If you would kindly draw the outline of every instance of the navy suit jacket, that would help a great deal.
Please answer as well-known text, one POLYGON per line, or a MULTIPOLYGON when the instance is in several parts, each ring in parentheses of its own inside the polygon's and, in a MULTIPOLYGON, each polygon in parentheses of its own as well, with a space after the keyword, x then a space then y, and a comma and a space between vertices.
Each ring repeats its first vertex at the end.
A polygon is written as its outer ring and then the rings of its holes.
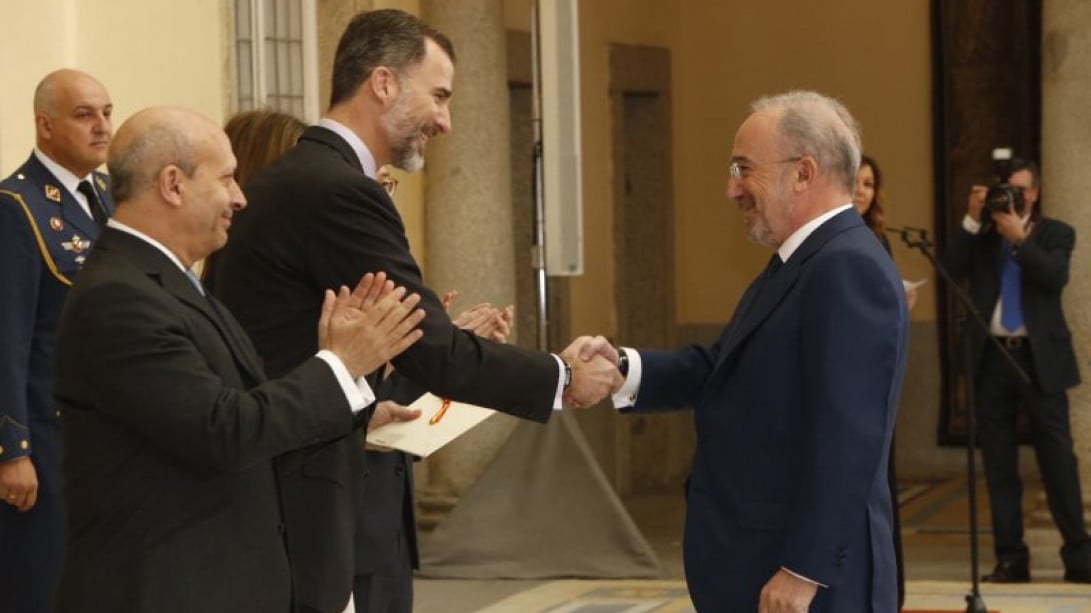
POLYGON ((770 279, 757 279, 742 298, 734 316, 715 345, 670 351, 640 351, 643 369, 635 410, 694 407, 698 442, 688 486, 684 552, 687 583, 698 611, 756 611, 761 587, 782 567, 823 584, 810 609, 814 612, 890 613, 896 610, 896 585, 887 463, 907 351, 907 315, 903 288, 889 256, 855 211, 845 210, 817 228, 770 279))
MULTIPOLYGON (((0 185, 0 278, 4 289, 0 304, 0 462, 32 454, 42 493, 60 494, 60 439, 56 404, 52 397, 54 351, 58 321, 67 292, 99 232, 98 226, 47 168, 33 155, 0 185)), ((106 174, 94 172, 95 188, 108 213, 113 213, 106 174)))

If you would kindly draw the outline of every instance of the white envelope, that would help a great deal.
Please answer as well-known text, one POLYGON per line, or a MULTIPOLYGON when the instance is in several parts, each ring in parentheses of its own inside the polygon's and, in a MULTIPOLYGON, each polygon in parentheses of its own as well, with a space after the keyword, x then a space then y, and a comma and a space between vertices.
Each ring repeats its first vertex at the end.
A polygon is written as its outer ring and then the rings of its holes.
POLYGON ((430 393, 426 393, 408 406, 421 410, 421 416, 415 420, 402 422, 392 422, 368 432, 367 442, 374 445, 396 449, 421 457, 426 457, 494 414, 494 410, 473 405, 450 401, 444 411, 443 406, 446 401, 430 393))
POLYGON ((902 280, 904 290, 908 291, 912 289, 915 289, 923 285, 927 282, 927 278, 923 278, 919 280, 914 282, 906 280, 902 280))

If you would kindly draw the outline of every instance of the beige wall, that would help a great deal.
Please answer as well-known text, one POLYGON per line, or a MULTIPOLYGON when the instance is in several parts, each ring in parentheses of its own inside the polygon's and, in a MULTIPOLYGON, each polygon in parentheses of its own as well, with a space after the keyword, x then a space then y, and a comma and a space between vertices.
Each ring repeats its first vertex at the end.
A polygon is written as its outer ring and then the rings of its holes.
MULTIPOLYGON (((724 196, 727 166, 734 132, 748 112, 748 101, 758 96, 798 88, 815 89, 843 100, 861 123, 865 149, 876 157, 886 176, 889 222, 931 228, 932 169, 930 41, 928 3, 909 2, 885 4, 883 19, 873 19, 874 3, 858 0, 823 3, 779 0, 767 2, 702 3, 702 9, 682 12, 673 69, 674 73, 677 281, 677 312, 681 324, 724 320, 754 273, 764 265, 769 252, 747 242, 741 217, 724 196)), ((928 275, 928 267, 921 256, 896 245, 894 255, 905 277, 915 279, 928 275)), ((924 289, 913 319, 935 320, 932 284, 924 289)))
POLYGON ((4 0, 4 52, 0 57, 0 82, 5 86, 0 98, 0 175, 6 176, 24 161, 34 143, 32 96, 35 85, 47 73, 61 67, 79 68, 97 77, 108 88, 115 106, 115 127, 134 112, 150 105, 172 104, 196 109, 219 121, 224 118, 231 93, 227 86, 229 51, 225 39, 228 0, 189 0, 185 2, 162 0, 111 0, 107 2, 89 2, 82 0, 4 0))
MULTIPOLYGON (((687 2, 682 4, 660 0, 586 0, 580 3, 586 275, 572 281, 572 332, 616 332, 613 304, 613 257, 608 238, 612 228, 611 135, 608 58, 610 43, 660 46, 672 50, 676 246, 676 306, 679 324, 724 321, 750 278, 766 259, 766 251, 748 243, 737 211, 722 195, 733 133, 754 96, 795 87, 815 88, 842 98, 863 124, 866 149, 877 157, 886 174, 890 222, 931 227, 931 95, 928 12, 925 3, 894 3, 879 23, 867 18, 874 6, 861 0, 826 3, 780 0, 762 3, 687 2)), ((34 141, 30 101, 33 87, 46 72, 61 66, 77 67, 98 76, 112 93, 118 123, 140 108, 156 104, 177 104, 197 109, 220 121, 226 116, 230 97, 229 0, 118 0, 92 4, 78 0, 7 0, 4 48, 26 51, 4 54, 0 62, 0 81, 6 85, 0 100, 0 174, 6 175, 23 161, 34 141), (49 24, 55 43, 42 45, 43 24, 49 24)), ((403 178, 397 197, 414 250, 423 260, 423 202, 421 184, 426 174, 403 178)), ((907 279, 927 276, 927 267, 920 257, 895 244, 895 257, 907 279)), ((507 27, 529 30, 530 0, 505 0, 507 27)), ((928 285, 912 317, 934 321, 933 284, 928 285)), ((417 0, 374 0, 373 5, 419 11, 417 0)), ((319 0, 319 10, 338 2, 319 0)))
MULTIPOLYGON (((666 47, 672 54, 676 260, 676 312, 679 325, 724 322, 749 281, 768 259, 768 251, 750 243, 735 205, 725 200, 726 169, 735 130, 748 113, 748 103, 757 96, 798 88, 815 89, 842 99, 862 124, 866 151, 875 156, 885 172, 889 224, 932 227, 931 89, 929 17, 927 3, 894 3, 879 22, 870 18, 875 4, 859 0, 825 3, 784 0, 765 2, 666 2, 662 0, 597 0, 580 2, 585 240, 586 275, 573 281, 571 318, 573 333, 616 333, 613 303, 614 274, 611 235, 613 203, 608 60, 609 44, 618 43, 666 47)), ((895 243, 894 256, 905 278, 932 276, 922 256, 895 243)), ((508 28, 528 30, 530 0, 505 1, 508 28)), ((913 314, 914 320, 935 320, 933 284, 927 285, 913 314)))

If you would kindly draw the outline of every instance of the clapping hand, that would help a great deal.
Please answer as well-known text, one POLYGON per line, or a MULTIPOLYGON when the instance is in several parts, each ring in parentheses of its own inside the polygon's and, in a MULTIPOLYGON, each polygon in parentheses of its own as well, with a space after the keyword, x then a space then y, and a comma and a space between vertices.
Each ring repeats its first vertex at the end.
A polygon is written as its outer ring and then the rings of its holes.
MULTIPOLYGON (((461 329, 469 331, 483 338, 500 343, 505 343, 510 335, 514 320, 514 305, 509 305, 502 309, 493 306, 489 303, 481 303, 463 312, 452 320, 455 325, 461 329)), ((445 293, 441 299, 444 308, 449 310, 451 304, 459 292, 453 290, 445 293)))
POLYGON ((367 273, 353 291, 343 286, 336 294, 331 290, 326 291, 318 327, 319 348, 330 350, 340 358, 353 377, 369 374, 387 361, 399 355, 419 340, 424 332, 415 328, 425 316, 423 309, 414 309, 421 299, 418 294, 407 295, 404 287, 394 287, 392 282, 387 281, 384 273, 373 274, 367 273))

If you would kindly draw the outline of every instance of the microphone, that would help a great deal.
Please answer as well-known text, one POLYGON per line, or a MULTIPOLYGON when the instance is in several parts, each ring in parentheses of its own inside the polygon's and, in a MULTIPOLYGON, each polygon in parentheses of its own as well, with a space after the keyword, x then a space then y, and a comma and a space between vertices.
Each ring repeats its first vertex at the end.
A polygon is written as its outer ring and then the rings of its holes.
POLYGON ((932 245, 927 237, 928 229, 907 226, 905 227, 887 227, 883 229, 889 233, 899 235, 907 247, 927 247, 932 245))
POLYGON ((897 227, 889 226, 884 228, 885 231, 893 234, 914 233, 920 234, 921 236, 927 235, 928 230, 923 228, 911 227, 897 227))

